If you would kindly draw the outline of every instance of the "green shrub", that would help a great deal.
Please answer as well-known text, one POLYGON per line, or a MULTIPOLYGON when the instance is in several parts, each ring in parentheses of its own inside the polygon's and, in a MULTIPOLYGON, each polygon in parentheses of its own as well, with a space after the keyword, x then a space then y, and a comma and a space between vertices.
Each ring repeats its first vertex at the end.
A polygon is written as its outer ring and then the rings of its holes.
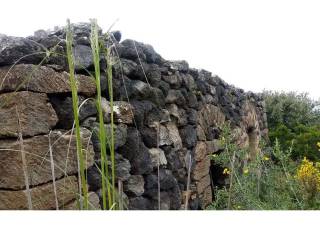
POLYGON ((320 138, 320 125, 314 126, 306 126, 301 124, 296 126, 294 129, 290 129, 286 126, 282 124, 273 129, 269 129, 269 136, 271 143, 275 143, 276 139, 280 142, 283 149, 288 149, 292 144, 292 158, 296 160, 302 159, 305 155, 309 159, 313 160, 320 159, 320 153, 317 148, 316 144, 320 138))
POLYGON ((320 103, 309 98, 307 94, 298 94, 294 92, 289 93, 265 91, 263 94, 266 104, 266 108, 270 140, 273 146, 277 138, 283 149, 287 149, 293 144, 292 153, 292 157, 295 161, 301 159, 305 156, 312 160, 320 159, 320 154, 316 147, 315 143, 319 141, 320 137, 320 103))
MULTIPOLYGON (((299 163, 292 160, 293 147, 291 145, 285 152, 277 139, 271 149, 261 146, 262 149, 254 160, 248 162, 246 158, 248 155, 248 149, 241 149, 232 141, 232 137, 230 129, 228 125, 223 128, 221 139, 223 141, 225 148, 221 154, 211 156, 212 160, 224 168, 223 173, 226 177, 226 183, 224 187, 214 189, 214 201, 207 209, 257 210, 282 210, 305 209, 320 209, 320 173, 320 164, 314 165, 309 161, 308 163, 307 180, 314 184, 314 181, 318 181, 316 184, 319 188, 312 188, 313 191, 305 187, 305 182, 301 176, 301 171, 306 168, 306 162, 299 163)), ((313 144, 317 147, 320 143, 314 142, 313 144)))

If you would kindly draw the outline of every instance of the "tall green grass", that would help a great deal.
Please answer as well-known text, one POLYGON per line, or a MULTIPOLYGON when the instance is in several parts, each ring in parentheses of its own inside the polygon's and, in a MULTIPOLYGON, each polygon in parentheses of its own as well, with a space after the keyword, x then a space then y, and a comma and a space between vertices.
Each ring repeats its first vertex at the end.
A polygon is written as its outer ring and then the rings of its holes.
MULTIPOLYGON (((97 91, 96 102, 99 124, 99 137, 101 161, 101 169, 99 170, 101 175, 102 195, 102 206, 104 210, 109 209, 115 209, 119 208, 118 203, 118 195, 116 195, 115 176, 115 159, 114 136, 113 96, 112 75, 112 65, 110 49, 106 44, 105 39, 99 39, 99 28, 96 20, 94 18, 91 22, 91 34, 90 39, 94 68, 94 76, 92 76, 95 81, 97 91), (103 119, 102 98, 100 60, 102 55, 105 58, 107 66, 106 67, 106 71, 111 112, 111 129, 110 136, 108 136, 103 119), (110 159, 107 154, 107 146, 109 147, 110 159), (111 166, 111 174, 110 171, 110 164, 111 166)), ((86 184, 85 167, 83 157, 80 135, 80 127, 78 113, 78 103, 77 89, 74 68, 74 60, 72 50, 72 33, 69 19, 67 22, 67 58, 69 66, 70 76, 70 82, 72 93, 73 111, 74 113, 77 149, 79 160, 80 170, 81 188, 85 204, 83 208, 88 209, 88 194, 86 184)))
POLYGON ((73 40, 71 28, 70 20, 67 20, 66 35, 66 39, 67 57, 69 69, 70 77, 70 84, 72 92, 72 103, 74 119, 75 123, 76 143, 78 160, 79 160, 80 175, 81 194, 83 198, 83 202, 80 196, 80 206, 84 208, 84 209, 88 209, 88 193, 86 177, 85 168, 84 156, 83 155, 81 138, 80 127, 78 108, 79 102, 77 92, 77 84, 75 76, 75 72, 74 59, 72 49, 73 40))
POLYGON ((100 149, 101 157, 101 165, 102 193, 103 209, 107 209, 107 204, 109 209, 111 208, 113 203, 111 187, 109 183, 109 172, 108 159, 106 149, 107 141, 106 130, 104 124, 103 118, 103 114, 101 100, 101 89, 100 80, 101 76, 100 69, 100 48, 97 20, 91 20, 91 45, 94 65, 95 73, 95 80, 97 89, 97 93, 96 104, 98 113, 99 123, 99 139, 101 147, 100 149), (108 195, 108 201, 106 200, 108 195))
POLYGON ((108 84, 108 90, 110 103, 111 115, 111 129, 110 136, 111 140, 108 143, 110 153, 111 163, 111 168, 112 172, 111 174, 112 194, 112 200, 113 204, 116 203, 115 188, 115 151, 114 144, 115 146, 114 137, 114 120, 113 105, 114 107, 113 98, 113 92, 112 71, 112 63, 110 51, 110 48, 106 47, 102 41, 102 44, 101 44, 104 57, 106 61, 107 67, 106 75, 108 84))

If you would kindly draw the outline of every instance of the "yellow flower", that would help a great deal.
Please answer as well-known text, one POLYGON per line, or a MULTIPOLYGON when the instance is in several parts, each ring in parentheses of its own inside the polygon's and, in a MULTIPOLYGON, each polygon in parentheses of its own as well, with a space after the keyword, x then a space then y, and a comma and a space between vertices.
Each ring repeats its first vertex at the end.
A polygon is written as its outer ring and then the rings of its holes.
POLYGON ((266 161, 270 160, 270 158, 266 156, 264 156, 264 160, 266 161))
POLYGON ((227 168, 226 167, 223 171, 224 176, 225 175, 229 175, 230 174, 230 170, 227 168))
POLYGON ((305 156, 302 162, 297 170, 296 179, 298 179, 300 183, 302 183, 303 188, 309 193, 313 193, 317 191, 320 191, 320 176, 319 163, 316 163, 314 167, 313 162, 309 161, 305 156))
POLYGON ((214 158, 217 157, 217 154, 212 154, 213 159, 214 158))
POLYGON ((249 173, 249 169, 247 168, 243 170, 244 175, 245 174, 248 174, 249 173))
POLYGON ((320 148, 320 142, 317 142, 317 147, 320 148))
POLYGON ((239 205, 238 204, 237 209, 241 209, 241 206, 239 205))

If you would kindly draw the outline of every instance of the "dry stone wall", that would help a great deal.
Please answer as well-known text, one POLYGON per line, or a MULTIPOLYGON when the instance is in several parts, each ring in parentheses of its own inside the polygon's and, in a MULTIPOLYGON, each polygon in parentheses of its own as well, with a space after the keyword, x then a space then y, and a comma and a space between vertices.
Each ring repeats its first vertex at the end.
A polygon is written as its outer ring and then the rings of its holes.
MULTIPOLYGON (((219 140, 221 128, 226 121, 230 121, 240 146, 253 145, 255 150, 260 138, 267 135, 266 118, 263 99, 259 96, 231 86, 218 77, 207 71, 190 68, 186 61, 167 61, 154 51, 152 46, 131 40, 120 41, 121 37, 120 32, 112 32, 112 47, 115 58, 113 69, 113 78, 114 108, 110 109, 109 102, 108 83, 102 66, 102 82, 104 122, 107 133, 111 131, 110 116, 113 110, 115 122, 115 151, 117 183, 122 183, 127 209, 159 209, 158 188, 158 179, 160 183, 160 209, 184 209, 187 196, 190 209, 204 209, 212 200, 212 174, 210 170, 212 162, 207 155, 224 151, 219 140), (190 173, 189 191, 187 191, 189 169, 190 173)), ((52 31, 37 31, 32 37, 22 38, 0 35, 0 209, 28 209, 28 192, 30 192, 33 209, 77 209, 76 199, 79 194, 78 179, 78 169, 75 139, 72 129, 73 121, 72 102, 68 70, 65 56, 65 32, 63 28, 58 28, 52 31), (58 194, 55 199, 54 188, 58 194), (48 54, 50 49, 55 54, 48 54)), ((101 198, 101 178, 99 173, 100 151, 101 146, 98 140, 99 126, 94 98, 96 93, 94 82, 88 73, 93 71, 93 65, 89 39, 90 35, 90 24, 83 23, 73 25, 76 67, 79 99, 82 106, 79 112, 82 129, 81 132, 83 145, 86 146, 86 165, 91 205, 93 209, 98 209, 101 198)))

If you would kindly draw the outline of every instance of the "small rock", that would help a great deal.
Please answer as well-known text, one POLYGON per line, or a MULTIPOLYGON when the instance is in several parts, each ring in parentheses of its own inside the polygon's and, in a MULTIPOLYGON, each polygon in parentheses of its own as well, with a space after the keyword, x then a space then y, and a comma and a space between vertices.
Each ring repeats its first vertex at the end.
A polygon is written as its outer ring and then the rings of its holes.
POLYGON ((165 146, 163 147, 167 161, 168 169, 175 171, 184 167, 184 160, 180 158, 180 151, 182 150, 178 150, 174 148, 171 146, 165 146))
POLYGON ((160 63, 162 60, 161 56, 155 52, 155 51, 151 45, 141 43, 133 40, 128 39, 121 42, 121 46, 119 48, 119 53, 120 57, 121 57, 137 61, 139 55, 139 57, 141 61, 145 61, 148 63, 160 63))
POLYGON ((119 154, 116 153, 115 156, 115 162, 116 178, 119 180, 123 181, 127 180, 130 176, 131 166, 129 160, 124 158, 124 157, 119 154))
POLYGON ((140 197, 130 198, 129 201, 129 210, 149 210, 153 209, 151 201, 141 196, 140 197))
POLYGON ((40 53, 44 51, 42 47, 31 40, 19 37, 13 37, 0 34, 0 66, 7 65, 13 65, 16 61, 20 59, 19 63, 33 63, 38 64, 44 57, 44 53, 40 53), (34 54, 38 53, 40 54, 34 54))
POLYGON ((196 110, 190 108, 190 109, 187 110, 187 122, 192 125, 195 125, 197 122, 197 114, 198 114, 196 110))
POLYGON ((125 194, 126 192, 128 196, 134 196, 138 197, 142 195, 144 192, 144 180, 143 176, 139 175, 131 175, 127 181, 125 182, 124 183, 124 188, 125 194))
MULTIPOLYGON (((168 190, 173 188, 177 185, 177 181, 176 180, 173 176, 171 171, 166 169, 160 169, 159 173, 160 179, 160 189, 163 190, 168 190)), ((157 173, 152 174, 148 175, 145 178, 145 189, 148 190, 153 189, 157 189, 158 187, 158 177, 157 173)))
POLYGON ((174 123, 170 122, 168 123, 166 123, 166 127, 169 133, 169 138, 170 140, 173 144, 176 149, 178 149, 182 148, 182 141, 177 127, 174 123))
MULTIPOLYGON (((62 129, 67 129, 67 130, 72 128, 74 122, 73 103, 72 97, 67 97, 65 98, 57 96, 54 96, 49 98, 59 118, 58 127, 62 129)), ((96 115, 97 113, 95 102, 93 99, 86 99, 83 97, 79 96, 78 101, 79 99, 79 106, 82 106, 81 107, 79 111, 79 118, 80 122, 89 117, 92 116, 96 115)))
POLYGON ((186 99, 189 107, 195 109, 197 109, 199 105, 197 98, 197 97, 194 92, 188 92, 187 95, 186 99))
POLYGON ((158 143, 157 142, 157 132, 155 128, 144 127, 140 129, 140 133, 141 133, 144 144, 149 148, 156 148, 158 143))
POLYGON ((161 123, 159 124, 164 123, 171 121, 169 111, 165 109, 153 108, 146 114, 145 124, 150 127, 156 127, 156 124, 161 123))
POLYGON ((149 101, 142 100, 142 101, 133 100, 131 103, 133 108, 134 118, 136 124, 139 129, 143 127, 144 125, 145 117, 148 113, 150 111, 155 107, 153 103, 149 101))
MULTIPOLYGON (((126 143, 127 135, 127 125, 123 124, 114 125, 113 133, 114 135, 114 148, 115 150, 122 146, 126 143)), ((92 130, 92 140, 94 147, 94 149, 98 156, 100 156, 100 147, 101 147, 99 138, 99 134, 100 128, 99 123, 95 122, 93 127, 92 130)), ((108 152, 109 150, 109 144, 111 144, 111 124, 105 124, 104 127, 105 127, 106 135, 106 146, 108 152)))
MULTIPOLYGON (((135 79, 135 73, 138 66, 134 61, 127 59, 120 58, 112 67, 113 67, 113 73, 117 78, 121 78, 123 74, 129 77, 130 78, 135 79)), ((139 77, 138 79, 140 79, 139 77)))
POLYGON ((176 90, 170 89, 172 90, 169 90, 168 94, 165 100, 165 102, 171 104, 169 103, 174 103, 180 106, 185 105, 186 103, 186 101, 183 95, 180 90, 176 90))
POLYGON ((185 110, 184 109, 180 109, 174 104, 170 104, 168 107, 168 111, 169 111, 171 116, 176 119, 176 120, 178 127, 183 126, 187 124, 187 115, 185 110))
POLYGON ((179 130, 180 135, 183 143, 187 148, 190 148, 194 147, 197 141, 197 134, 196 129, 195 127, 191 125, 187 125, 179 130))
POLYGON ((171 138, 170 139, 170 134, 168 128, 166 126, 160 125, 159 130, 159 146, 169 145, 173 144, 173 142, 171 138))
POLYGON ((91 128, 92 130, 94 126, 97 121, 96 117, 89 117, 84 120, 83 121, 81 124, 81 126, 90 130, 91 128))
POLYGON ((151 160, 153 168, 156 168, 158 166, 158 162, 159 162, 159 166, 162 165, 167 165, 167 160, 163 150, 161 149, 156 148, 153 148, 149 149, 149 150, 151 158, 151 160))
POLYGON ((103 115, 103 119, 104 123, 110 123, 111 121, 111 113, 110 102, 105 99, 107 98, 102 97, 101 100, 101 107, 103 115))
POLYGON ((111 33, 110 31, 110 35, 118 42, 122 41, 121 40, 121 37, 122 35, 120 31, 112 31, 111 33))
POLYGON ((159 208, 158 198, 158 194, 155 194, 154 200, 153 203, 153 208, 154 210, 169 210, 171 209, 170 204, 170 197, 168 193, 164 191, 161 191, 160 194, 160 209, 159 208))
POLYGON ((159 82, 161 82, 161 72, 158 65, 154 64, 150 64, 147 70, 146 69, 146 73, 148 80, 152 86, 157 87, 159 87, 159 82))
POLYGON ((192 76, 193 75, 187 74, 183 74, 181 75, 182 77, 182 81, 184 86, 190 91, 191 91, 195 90, 196 86, 195 82, 192 76))
POLYGON ((94 165, 87 169, 87 183, 89 187, 89 191, 96 191, 100 189, 102 184, 101 181, 101 174, 100 169, 98 169, 96 165, 94 165))
POLYGON ((132 107, 129 103, 122 101, 115 101, 113 107, 115 122, 118 123, 131 124, 133 121, 133 114, 132 107))
POLYGON ((182 72, 187 72, 189 70, 189 66, 188 62, 185 61, 185 60, 182 60, 178 61, 172 61, 165 63, 167 64, 164 64, 169 66, 169 69, 182 72))
POLYGON ((92 52, 91 48, 89 46, 81 45, 75 45, 73 49, 73 51, 75 62, 75 70, 81 70, 86 69, 93 65, 93 61, 92 52))
POLYGON ((181 86, 182 80, 180 75, 178 74, 180 73, 175 73, 177 74, 167 75, 169 76, 163 75, 162 78, 163 80, 168 83, 174 88, 177 89, 181 86))
POLYGON ((140 133, 135 128, 131 127, 128 128, 127 136, 127 140, 124 146, 120 147, 117 151, 122 154, 122 156, 126 158, 130 161, 131 165, 131 170, 132 174, 140 175, 143 174, 147 174, 151 172, 152 170, 151 159, 149 151, 142 141, 140 133))
MULTIPOLYGON (((96 162, 96 164, 89 168, 88 167, 87 174, 87 179, 90 191, 96 191, 102 188, 101 175, 101 160, 100 160, 96 162)), ((115 163, 116 181, 121 180, 121 181, 125 181, 131 176, 130 172, 131 168, 130 162, 121 155, 117 153, 115 153, 115 163)), ((111 157, 112 156, 107 156, 110 161, 111 157)), ((111 165, 109 171, 110 173, 111 171, 111 165)))

